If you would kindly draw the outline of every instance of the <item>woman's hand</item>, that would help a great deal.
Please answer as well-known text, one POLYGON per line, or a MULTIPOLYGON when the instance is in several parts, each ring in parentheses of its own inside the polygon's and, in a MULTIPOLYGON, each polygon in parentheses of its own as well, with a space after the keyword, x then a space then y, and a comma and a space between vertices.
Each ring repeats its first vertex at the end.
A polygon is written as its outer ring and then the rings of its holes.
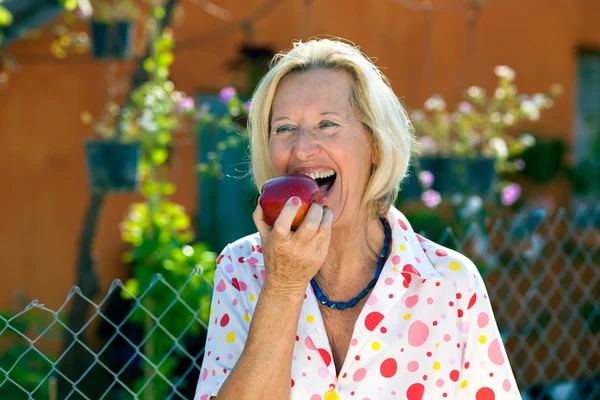
POLYGON ((261 239, 266 272, 266 281, 282 290, 300 290, 304 292, 311 279, 315 276, 323 264, 329 248, 333 214, 331 210, 316 203, 311 205, 305 219, 296 231, 290 231, 293 221, 300 207, 300 200, 297 196, 289 199, 272 227, 267 224, 264 219, 264 213, 259 203, 253 214, 253 218, 259 232, 261 239))

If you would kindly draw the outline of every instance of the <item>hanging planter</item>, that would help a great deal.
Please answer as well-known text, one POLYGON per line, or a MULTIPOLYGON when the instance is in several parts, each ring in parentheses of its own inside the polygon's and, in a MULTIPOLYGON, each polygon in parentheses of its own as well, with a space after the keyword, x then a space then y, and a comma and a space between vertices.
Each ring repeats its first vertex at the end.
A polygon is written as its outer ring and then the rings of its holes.
POLYGON ((85 141, 86 162, 89 186, 92 192, 114 192, 129 193, 137 191, 139 180, 138 168, 140 161, 142 147, 140 142, 134 142, 126 143, 115 140, 90 139, 85 141))
POLYGON ((91 20, 91 27, 92 55, 97 59, 125 59, 130 57, 132 44, 133 31, 134 23, 126 20, 118 21, 105 21, 91 20))

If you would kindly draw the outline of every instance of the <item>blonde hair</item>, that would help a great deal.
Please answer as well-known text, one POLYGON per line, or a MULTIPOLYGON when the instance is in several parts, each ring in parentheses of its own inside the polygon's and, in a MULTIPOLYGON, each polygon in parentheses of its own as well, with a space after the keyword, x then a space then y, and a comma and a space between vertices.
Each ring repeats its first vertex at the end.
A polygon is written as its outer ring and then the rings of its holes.
POLYGON ((351 75, 353 82, 350 95, 350 103, 357 117, 364 125, 370 134, 370 140, 375 160, 363 200, 363 204, 372 216, 387 212, 396 200, 400 184, 407 172, 414 137, 411 122, 399 99, 394 93, 387 79, 372 62, 369 58, 356 47, 338 40, 316 39, 306 42, 295 42, 291 50, 277 54, 271 62, 269 71, 261 80, 253 95, 248 121, 251 160, 253 179, 259 191, 266 181, 277 175, 270 160, 269 147, 270 118, 273 99, 277 88, 282 79, 290 74, 316 69, 326 69, 344 71, 351 75))

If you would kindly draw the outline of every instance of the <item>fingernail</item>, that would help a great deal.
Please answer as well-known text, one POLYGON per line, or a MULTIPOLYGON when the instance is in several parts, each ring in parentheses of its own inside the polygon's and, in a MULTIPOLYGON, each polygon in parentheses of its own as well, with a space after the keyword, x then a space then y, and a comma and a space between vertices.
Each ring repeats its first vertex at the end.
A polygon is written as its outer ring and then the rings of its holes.
POLYGON ((294 196, 291 201, 293 205, 298 206, 300 203, 300 198, 296 196, 294 196))

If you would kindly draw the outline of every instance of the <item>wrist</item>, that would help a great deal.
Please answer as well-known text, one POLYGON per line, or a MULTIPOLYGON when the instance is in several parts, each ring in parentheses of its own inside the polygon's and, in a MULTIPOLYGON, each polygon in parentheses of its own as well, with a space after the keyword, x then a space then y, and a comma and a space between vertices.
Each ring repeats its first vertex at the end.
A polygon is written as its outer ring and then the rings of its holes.
POLYGON ((262 291, 273 295, 278 297, 299 298, 303 299, 308 284, 299 284, 295 283, 285 282, 274 277, 270 277, 268 273, 263 284, 262 291))

